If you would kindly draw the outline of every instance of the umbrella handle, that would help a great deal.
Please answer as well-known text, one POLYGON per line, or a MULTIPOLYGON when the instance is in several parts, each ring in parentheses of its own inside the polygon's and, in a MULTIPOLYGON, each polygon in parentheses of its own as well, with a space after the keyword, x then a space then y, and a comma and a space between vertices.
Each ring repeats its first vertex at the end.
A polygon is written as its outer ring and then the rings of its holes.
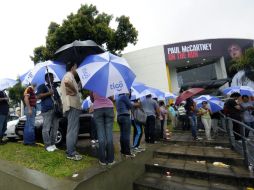
MULTIPOLYGON (((46 69, 49 81, 50 89, 53 90, 52 83, 51 84, 49 73, 48 66, 46 66, 46 69)), ((53 96, 54 98, 54 94, 53 92, 53 96)))

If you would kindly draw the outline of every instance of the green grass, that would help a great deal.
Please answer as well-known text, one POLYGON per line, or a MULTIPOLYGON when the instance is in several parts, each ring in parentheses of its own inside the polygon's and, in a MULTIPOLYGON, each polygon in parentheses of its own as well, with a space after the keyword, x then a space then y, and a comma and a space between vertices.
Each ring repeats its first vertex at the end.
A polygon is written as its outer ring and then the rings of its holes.
POLYGON ((6 160, 25 167, 32 169, 37 170, 41 172, 58 178, 70 176, 75 173, 81 170, 90 168, 94 166, 97 162, 96 161, 97 159, 92 157, 86 156, 80 161, 75 161, 67 159, 66 155, 64 150, 58 150, 54 152, 48 152, 42 147, 38 147, 25 146, 19 143, 8 143, 0 147, 0 159, 6 160))
POLYGON ((117 122, 118 121, 114 121, 113 126, 113 132, 120 132, 120 128, 117 122))

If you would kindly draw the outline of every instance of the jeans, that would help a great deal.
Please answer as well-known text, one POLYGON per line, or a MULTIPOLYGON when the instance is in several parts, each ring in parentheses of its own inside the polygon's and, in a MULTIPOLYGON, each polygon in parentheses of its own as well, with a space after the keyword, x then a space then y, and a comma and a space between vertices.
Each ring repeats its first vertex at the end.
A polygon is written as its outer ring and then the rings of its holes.
POLYGON ((134 128, 133 139, 133 145, 134 149, 135 147, 139 147, 141 139, 143 134, 142 125, 138 123, 133 120, 131 121, 134 128))
POLYGON ((93 140, 97 140, 98 139, 97 134, 97 132, 95 122, 93 116, 91 119, 91 129, 90 133, 92 141, 93 140))
MULTIPOLYGON (((251 128, 254 129, 254 122, 243 122, 251 128)), ((247 137, 249 137, 249 132, 250 130, 246 128, 245 129, 245 137, 249 138, 247 137)))
POLYGON ((156 119, 155 116, 151 115, 149 116, 147 116, 146 124, 145 129, 145 141, 148 143, 154 143, 155 139, 155 123, 156 119))
POLYGON ((193 138, 197 138, 197 131, 196 133, 197 127, 197 117, 194 115, 190 115, 188 116, 190 123, 191 127, 192 135, 193 138))
POLYGON ((4 135, 7 128, 7 121, 8 115, 0 115, 0 142, 1 140, 4 135))
POLYGON ((130 149, 130 138, 131 126, 131 122, 130 115, 128 114, 126 115, 120 115, 117 117, 117 121, 120 127, 120 138, 121 152, 122 154, 129 155, 131 154, 130 149))
POLYGON ((52 146, 50 145, 55 145, 56 138, 57 134, 58 126, 58 119, 56 115, 55 114, 54 110, 49 110, 49 111, 42 113, 43 119, 43 124, 42 135, 45 147, 52 146))
POLYGON ((34 123, 35 125, 36 108, 34 107, 32 107, 32 114, 30 115, 29 116, 28 109, 29 108, 25 107, 25 111, 26 119, 24 130, 24 144, 34 144, 35 142, 35 128, 34 123))
POLYGON ((114 155, 113 136, 113 132, 114 112, 113 108, 100 108, 94 110, 94 118, 96 126, 99 144, 98 155, 99 153, 99 158, 100 162, 105 163, 112 163, 114 160, 114 155))
POLYGON ((68 156, 73 156, 78 153, 76 151, 76 146, 78 137, 80 124, 79 121, 81 111, 77 109, 71 107, 66 113, 68 121, 67 132, 66 137, 66 141, 67 151, 68 156))
POLYGON ((160 120, 160 124, 161 128, 160 133, 160 138, 162 139, 164 136, 164 128, 165 120, 163 119, 164 120, 160 120))

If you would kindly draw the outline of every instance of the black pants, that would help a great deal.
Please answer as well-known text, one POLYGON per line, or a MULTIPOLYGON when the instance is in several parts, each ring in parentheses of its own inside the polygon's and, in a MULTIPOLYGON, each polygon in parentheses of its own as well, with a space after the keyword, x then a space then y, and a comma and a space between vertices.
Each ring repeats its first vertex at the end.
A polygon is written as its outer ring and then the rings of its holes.
POLYGON ((155 139, 154 141, 155 135, 155 118, 156 120, 155 116, 151 116, 153 115, 149 116, 148 116, 146 121, 145 132, 145 141, 148 143, 154 143, 155 139))
MULTIPOLYGON (((237 123, 233 121, 232 120, 233 124, 233 130, 235 133, 234 134, 235 140, 241 140, 242 139, 240 135, 237 135, 240 134, 241 134, 241 128, 240 124, 237 123), (237 132, 238 134, 236 134, 237 132)), ((239 114, 239 116, 237 115, 230 115, 231 118, 236 120, 241 121, 241 118, 239 114)))
POLYGON ((181 123, 182 130, 188 130, 188 117, 185 115, 180 115, 179 118, 178 118, 181 123))

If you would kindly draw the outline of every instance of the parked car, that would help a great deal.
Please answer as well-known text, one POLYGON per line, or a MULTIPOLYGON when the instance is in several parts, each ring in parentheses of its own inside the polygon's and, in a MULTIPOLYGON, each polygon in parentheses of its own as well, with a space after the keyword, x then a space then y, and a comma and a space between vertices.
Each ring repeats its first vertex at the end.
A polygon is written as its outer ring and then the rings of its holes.
MULTIPOLYGON (((66 137, 67 127, 68 122, 66 117, 63 117, 59 119, 59 127, 57 132, 56 143, 58 145, 63 144, 61 143, 65 142, 66 137)), ((92 119, 92 115, 90 114, 81 114, 80 117, 80 125, 79 134, 83 134, 88 133, 90 134, 91 128, 92 122, 91 124, 92 119)), ((37 140, 42 139, 42 134, 43 118, 41 114, 42 113, 38 114, 37 114, 35 118, 35 132, 36 138, 37 140)), ((22 117, 21 117, 16 125, 15 129, 15 133, 21 138, 23 138, 23 136, 24 126, 26 121, 26 117, 24 116, 22 117)))
POLYGON ((15 132, 15 128, 19 121, 19 117, 16 115, 12 115, 14 114, 8 116, 7 125, 7 129, 5 133, 6 137, 9 139, 14 139, 18 138, 18 136, 15 132))

